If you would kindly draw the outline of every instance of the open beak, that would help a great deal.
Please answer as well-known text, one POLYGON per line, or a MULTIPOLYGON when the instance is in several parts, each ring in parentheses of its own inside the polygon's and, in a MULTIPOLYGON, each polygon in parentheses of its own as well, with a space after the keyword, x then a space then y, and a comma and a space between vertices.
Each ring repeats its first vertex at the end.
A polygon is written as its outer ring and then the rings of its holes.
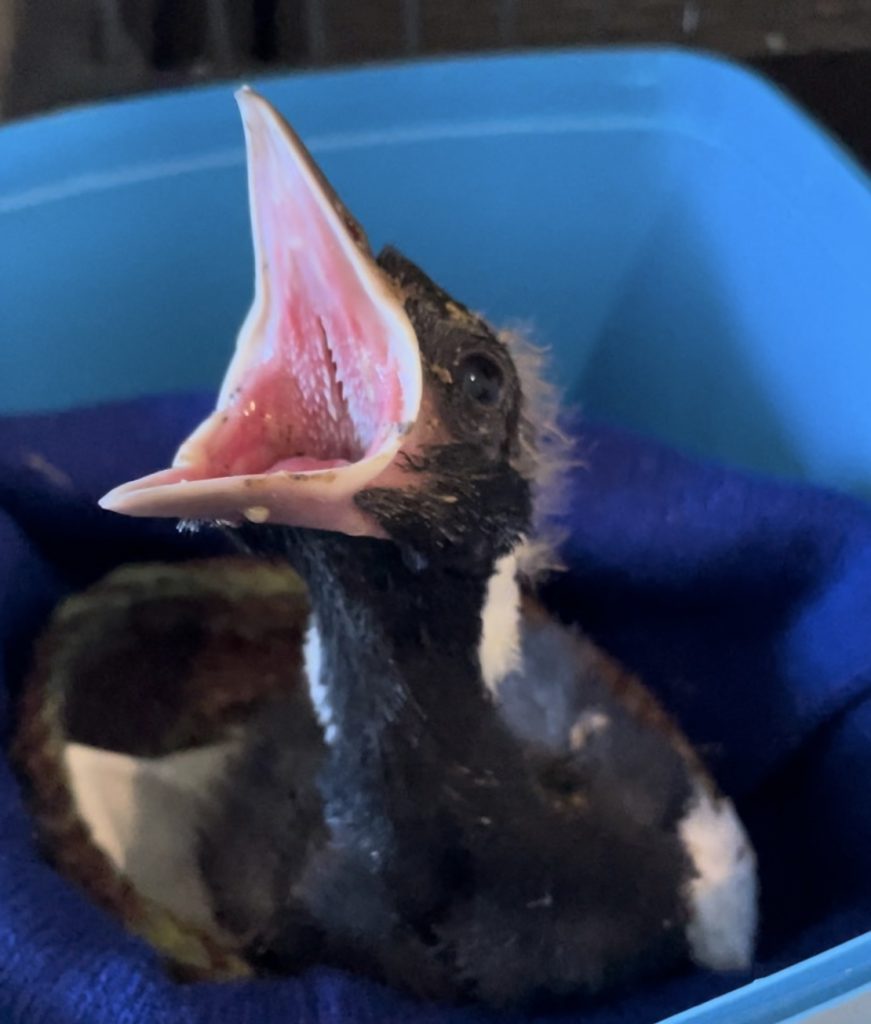
POLYGON ((214 411, 182 445, 171 468, 116 487, 101 500, 102 507, 128 515, 217 520, 232 523, 248 520, 361 533, 373 531, 352 500, 390 467, 417 418, 421 401, 421 361, 416 336, 396 289, 374 261, 363 233, 336 196, 291 128, 264 99, 246 87, 236 94, 245 129, 256 276, 255 300, 243 326, 214 411))

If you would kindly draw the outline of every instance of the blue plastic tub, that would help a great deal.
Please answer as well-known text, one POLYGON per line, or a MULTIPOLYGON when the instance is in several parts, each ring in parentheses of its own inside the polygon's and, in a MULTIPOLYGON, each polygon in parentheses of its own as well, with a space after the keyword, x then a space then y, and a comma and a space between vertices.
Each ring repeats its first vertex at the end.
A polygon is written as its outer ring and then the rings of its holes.
MULTIPOLYGON (((716 60, 664 51, 628 51, 441 62, 270 80, 259 86, 290 117, 376 243, 394 241, 457 294, 498 320, 527 320, 553 348, 560 379, 592 414, 620 421, 702 454, 871 494, 871 197, 865 177, 835 145, 776 92, 752 75, 716 60)), ((217 385, 251 292, 250 248, 240 126, 230 87, 217 87, 69 112, 7 127, 0 136, 0 411, 45 409, 158 391, 217 385)), ((673 1019, 674 1024, 771 1024, 831 1011, 871 982, 871 936, 867 936, 673 1019)))

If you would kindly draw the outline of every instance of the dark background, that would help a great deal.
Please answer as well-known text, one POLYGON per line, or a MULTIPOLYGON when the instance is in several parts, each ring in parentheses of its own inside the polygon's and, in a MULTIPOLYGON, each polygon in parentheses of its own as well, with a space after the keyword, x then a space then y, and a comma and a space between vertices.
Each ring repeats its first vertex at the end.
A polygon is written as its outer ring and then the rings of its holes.
POLYGON ((757 67, 781 84, 850 145, 867 165, 871 158, 871 0, 0 0, 0 117, 8 119, 82 100, 127 94, 267 70, 340 65, 422 55, 616 43, 674 43, 719 52, 757 67))

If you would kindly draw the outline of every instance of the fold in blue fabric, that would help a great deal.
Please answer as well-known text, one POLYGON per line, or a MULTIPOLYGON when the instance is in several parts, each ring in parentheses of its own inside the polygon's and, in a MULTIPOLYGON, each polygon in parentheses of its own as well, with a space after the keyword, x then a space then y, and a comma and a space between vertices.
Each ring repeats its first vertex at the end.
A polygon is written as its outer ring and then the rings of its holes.
MULTIPOLYGON (((582 426, 585 465, 572 475, 565 506, 567 572, 547 587, 547 601, 642 676, 675 713, 745 817, 760 855, 763 930, 757 966, 745 975, 724 977, 690 970, 619 998, 547 1017, 560 1024, 646 1024, 871 929, 871 819, 867 781, 871 776, 871 509, 854 499, 802 485, 766 480, 688 458, 672 450, 607 426, 582 426)), ((421 1005, 375 984, 334 971, 317 970, 283 981, 178 986, 167 979, 156 956, 51 869, 41 855, 17 780, 5 760, 0 763, 0 1017, 24 1024, 141 1024, 218 1022, 270 1024, 474 1024, 523 1018, 421 1005)), ((34 636, 56 602, 124 561, 198 556, 219 550, 217 536, 182 537, 171 523, 129 520, 99 511, 95 500, 117 482, 166 466, 179 441, 210 407, 206 396, 174 396, 69 412, 0 420, 0 643, 3 649, 0 725, 4 747, 14 727, 16 698, 34 636)))

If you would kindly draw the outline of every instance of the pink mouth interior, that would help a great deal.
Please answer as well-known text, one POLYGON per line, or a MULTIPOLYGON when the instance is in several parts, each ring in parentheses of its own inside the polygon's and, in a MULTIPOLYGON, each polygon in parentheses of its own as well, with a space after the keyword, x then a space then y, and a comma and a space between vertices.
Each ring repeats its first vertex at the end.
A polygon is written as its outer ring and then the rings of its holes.
POLYGON ((222 405, 205 443, 200 468, 210 476, 220 477, 289 471, 302 472, 332 468, 359 461, 382 444, 386 432, 400 420, 403 401, 401 371, 377 307, 310 189, 300 179, 301 169, 282 159, 271 133, 257 132, 251 143, 255 149, 252 189, 263 302, 256 349, 245 353, 246 363, 222 405))

